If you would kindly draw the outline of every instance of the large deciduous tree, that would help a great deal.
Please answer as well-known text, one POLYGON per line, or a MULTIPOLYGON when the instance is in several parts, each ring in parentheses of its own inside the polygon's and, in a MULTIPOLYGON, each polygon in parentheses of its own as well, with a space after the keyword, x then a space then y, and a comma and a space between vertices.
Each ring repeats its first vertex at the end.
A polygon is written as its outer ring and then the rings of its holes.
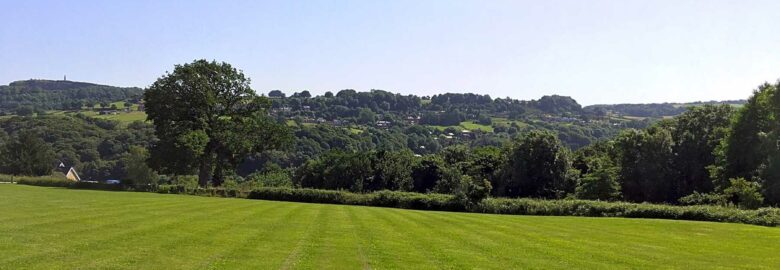
POLYGON ((780 92, 780 80, 775 84, 766 83, 758 87, 745 105, 739 109, 728 133, 721 146, 716 153, 718 157, 718 165, 712 167, 713 178, 717 181, 717 187, 719 191, 724 191, 732 186, 731 178, 742 178, 760 185, 768 203, 774 205, 780 204, 780 92))
POLYGON ((673 143, 670 131, 657 125, 646 130, 627 130, 621 133, 616 140, 615 146, 617 147, 619 168, 618 177, 625 200, 640 202, 675 202, 679 196, 676 192, 674 181, 671 176, 672 160, 673 153, 672 149, 673 143))
POLYGON ((773 119, 771 107, 772 100, 775 90, 775 86, 768 83, 760 86, 748 100, 748 101, 738 112, 735 120, 726 138, 725 148, 723 152, 725 160, 724 173, 721 180, 732 178, 742 177, 748 179, 752 179, 758 175, 758 171, 765 158, 775 149, 768 147, 769 138, 768 134, 777 120, 773 119))
POLYGON ((502 183, 499 187, 503 189, 500 194, 512 197, 527 197, 562 198, 568 193, 573 193, 576 185, 576 178, 573 171, 570 152, 553 133, 545 131, 532 131, 516 141, 509 151, 506 166, 503 171, 504 175, 502 183))
POLYGON ((148 119, 153 122, 159 141, 154 144, 151 150, 150 165, 163 173, 186 174, 198 171, 199 186, 206 186, 210 180, 216 187, 222 184, 225 175, 251 153, 280 147, 290 140, 290 135, 285 126, 276 123, 268 117, 266 110, 270 105, 270 101, 266 98, 258 96, 250 87, 250 80, 229 64, 203 60, 198 60, 188 64, 176 65, 172 73, 167 73, 151 85, 144 94, 148 119))
POLYGON ((673 160, 677 190, 678 195, 687 195, 695 192, 711 192, 714 188, 707 167, 716 163, 714 152, 724 138, 730 124, 733 110, 729 105, 714 106, 709 105, 701 107, 693 107, 673 120, 673 128, 671 132, 674 142, 673 149, 674 153, 673 160))

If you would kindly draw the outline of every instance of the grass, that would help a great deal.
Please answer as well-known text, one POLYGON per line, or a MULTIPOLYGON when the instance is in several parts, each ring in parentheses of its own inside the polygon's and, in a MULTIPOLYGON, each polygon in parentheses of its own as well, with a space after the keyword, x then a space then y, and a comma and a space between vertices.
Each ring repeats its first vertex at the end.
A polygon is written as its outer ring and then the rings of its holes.
POLYGON ((113 120, 118 121, 124 123, 128 123, 136 121, 146 121, 147 115, 142 111, 132 111, 127 113, 123 112, 119 112, 118 114, 114 115, 108 114, 110 115, 100 115, 96 112, 88 111, 90 112, 81 112, 88 116, 102 119, 113 120))
POLYGON ((497 117, 493 117, 491 121, 495 124, 510 126, 513 122, 514 123, 520 128, 522 128, 528 126, 528 124, 524 122, 517 120, 510 120, 506 118, 497 117))
POLYGON ((97 111, 81 111, 77 112, 67 111, 54 110, 46 112, 51 115, 61 115, 72 116, 78 113, 84 114, 84 115, 89 117, 117 121, 124 124, 130 123, 136 121, 146 121, 147 116, 145 112, 141 111, 134 110, 130 112, 119 111, 117 114, 100 115, 97 111))
POLYGON ((738 268, 775 269, 780 267, 779 246, 780 229, 736 224, 641 219, 515 216, 421 211, 369 207, 246 200, 146 193, 93 191, 25 186, 6 184, 0 187, 0 269, 22 268, 49 269, 57 268, 164 269, 222 268, 227 269, 328 269, 411 268, 416 269, 449 268, 461 269, 482 268, 504 269, 509 268, 645 268, 738 268))
POLYGON ((428 125, 429 127, 434 128, 440 131, 444 131, 446 129, 450 127, 453 127, 459 130, 468 130, 472 131, 476 130, 480 130, 484 132, 492 133, 494 131, 493 127, 489 125, 485 125, 474 123, 473 120, 462 121, 458 126, 450 126, 432 125, 428 125))
POLYGON ((465 128, 465 129, 473 131, 476 130, 480 130, 485 132, 492 133, 493 131, 493 127, 489 125, 486 125, 475 123, 472 121, 465 121, 460 123, 460 126, 465 128))
POLYGON ((361 134, 365 131, 357 127, 349 127, 348 130, 349 130, 351 134, 361 134))

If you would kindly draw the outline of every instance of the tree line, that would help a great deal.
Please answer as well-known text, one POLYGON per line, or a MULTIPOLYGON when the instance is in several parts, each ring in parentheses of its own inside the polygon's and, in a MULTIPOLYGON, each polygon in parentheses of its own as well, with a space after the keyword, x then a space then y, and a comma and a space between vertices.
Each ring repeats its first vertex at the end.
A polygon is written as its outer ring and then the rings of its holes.
POLYGON ((0 113, 17 113, 21 115, 28 115, 36 111, 57 110, 78 110, 87 105, 103 104, 121 100, 137 100, 142 94, 144 89, 133 87, 118 87, 79 82, 67 81, 38 80, 14 81, 8 85, 0 86, 0 113))
MULTIPOLYGON (((126 175, 134 174, 133 178, 154 178, 156 173, 164 175, 196 175, 199 186, 249 184, 347 190, 358 192, 393 190, 427 193, 447 193, 478 198, 486 196, 558 199, 572 198, 680 204, 717 204, 753 208, 763 205, 777 205, 780 201, 780 121, 779 83, 761 85, 743 107, 705 105, 689 108, 678 117, 656 122, 645 128, 628 128, 574 150, 561 140, 567 134, 551 128, 531 128, 500 136, 494 142, 442 144, 431 137, 434 131, 424 126, 397 127, 389 130, 369 129, 355 133, 345 133, 345 129, 323 126, 289 125, 285 120, 269 113, 276 105, 269 98, 255 94, 242 73, 226 63, 199 61, 177 66, 145 91, 144 98, 152 125, 136 124, 137 137, 108 128, 96 137, 105 138, 96 145, 98 156, 123 162, 126 175), (148 139, 140 149, 132 147, 131 138, 148 139), (421 146, 436 148, 429 152, 420 152, 421 146), (114 139, 105 139, 106 134, 113 134, 114 139)), ((432 104, 443 107, 469 103, 497 104, 485 96, 444 94, 430 98, 432 104)), ((342 91, 335 95, 324 95, 322 102, 346 102, 344 106, 370 102, 377 91, 365 93, 342 91)), ((24 144, 37 144, 27 139, 32 133, 11 132, 3 144, 3 153, 14 153, 24 144)), ((577 110, 579 106, 563 97, 552 97, 532 106, 577 110)), ((413 97, 385 94, 386 100, 378 107, 395 108, 413 97)), ((62 132, 56 139, 37 132, 43 142, 69 141, 70 132, 62 132)), ((84 158, 91 152, 70 147, 80 162, 95 162, 84 158)), ((295 99, 313 99, 309 93, 295 93, 295 99)), ((17 173, 40 173, 22 165, 17 173)))

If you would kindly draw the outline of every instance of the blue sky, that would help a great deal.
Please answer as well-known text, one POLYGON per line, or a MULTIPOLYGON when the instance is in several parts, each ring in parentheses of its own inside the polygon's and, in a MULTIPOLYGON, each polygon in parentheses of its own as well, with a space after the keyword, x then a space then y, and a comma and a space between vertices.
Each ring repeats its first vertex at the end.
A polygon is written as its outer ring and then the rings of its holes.
POLYGON ((68 79, 114 85, 146 87, 176 64, 202 58, 229 62, 251 77, 253 88, 261 93, 277 88, 289 93, 307 89, 316 94, 348 88, 359 90, 379 89, 424 95, 448 92, 474 92, 499 97, 534 99, 547 94, 571 95, 582 104, 745 99, 759 83, 780 79, 780 1, 631 1, 460 1, 456 0, 378 1, 371 0, 339 1, 4 1, 0 1, 3 21, 0 31, 0 84, 31 78, 59 79, 67 73, 68 79))

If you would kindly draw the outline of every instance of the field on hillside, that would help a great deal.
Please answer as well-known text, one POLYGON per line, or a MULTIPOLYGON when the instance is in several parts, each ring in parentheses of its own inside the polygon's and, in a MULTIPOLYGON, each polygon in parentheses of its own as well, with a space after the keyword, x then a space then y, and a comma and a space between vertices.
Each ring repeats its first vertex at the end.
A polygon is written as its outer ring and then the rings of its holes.
POLYGON ((685 268, 708 269, 719 267, 769 269, 780 269, 780 228, 733 224, 641 219, 516 216, 437 212, 337 205, 312 204, 141 193, 61 189, 3 184, 0 188, 0 269, 34 268, 39 269, 65 268, 168 269, 242 268, 247 269, 322 269, 449 268, 460 269, 483 268, 503 269, 510 268, 685 268))
POLYGON ((68 115, 73 116, 80 113, 86 116, 91 117, 102 119, 111 120, 117 121, 124 124, 130 123, 136 121, 146 121, 147 116, 145 112, 141 111, 135 111, 127 112, 121 111, 116 114, 112 114, 102 115, 95 111, 81 111, 77 112, 67 111, 50 111, 47 113, 54 115, 68 115))

